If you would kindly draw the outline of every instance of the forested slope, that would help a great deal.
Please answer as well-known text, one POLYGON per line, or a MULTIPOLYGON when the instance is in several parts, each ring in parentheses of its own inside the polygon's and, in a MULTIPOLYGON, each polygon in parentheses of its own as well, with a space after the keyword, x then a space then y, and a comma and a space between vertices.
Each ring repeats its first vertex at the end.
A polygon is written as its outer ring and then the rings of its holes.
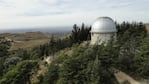
POLYGON ((105 47, 105 44, 99 45, 93 45, 91 46, 89 41, 90 39, 90 27, 85 26, 83 23, 81 27, 74 25, 73 28, 72 33, 63 39, 59 38, 51 37, 49 42, 33 48, 29 49, 21 49, 9 51, 11 45, 9 41, 2 37, 0 39, 0 84, 27 84, 32 83, 32 75, 38 72, 40 64, 46 56, 53 56, 53 61, 49 64, 43 64, 48 68, 46 72, 38 76, 38 80, 37 84, 118 84, 118 83, 114 75, 113 67, 127 73, 133 77, 140 78, 148 78, 149 76, 148 71, 149 73, 149 53, 148 55, 149 49, 149 37, 143 23, 132 23, 124 22, 117 25, 118 32, 117 33, 117 39, 115 42, 112 38, 105 47), (69 51, 59 52, 67 49, 69 51))

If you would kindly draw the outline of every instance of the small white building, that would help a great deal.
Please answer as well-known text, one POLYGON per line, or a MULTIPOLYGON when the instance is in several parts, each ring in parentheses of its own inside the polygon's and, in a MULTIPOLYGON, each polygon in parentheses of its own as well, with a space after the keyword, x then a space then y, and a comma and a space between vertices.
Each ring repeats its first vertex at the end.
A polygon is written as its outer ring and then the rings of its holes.
POLYGON ((109 17, 99 17, 99 19, 98 17, 94 23, 93 23, 91 31, 91 44, 94 45, 95 44, 99 45, 104 42, 105 44, 110 40, 112 36, 116 37, 116 34, 117 30, 116 29, 116 25, 114 21, 109 17))

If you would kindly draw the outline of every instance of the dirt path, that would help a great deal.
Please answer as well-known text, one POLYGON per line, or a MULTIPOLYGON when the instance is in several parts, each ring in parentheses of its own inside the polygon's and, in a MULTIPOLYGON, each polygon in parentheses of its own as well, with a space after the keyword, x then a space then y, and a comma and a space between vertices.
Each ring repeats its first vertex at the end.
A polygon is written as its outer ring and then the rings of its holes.
POLYGON ((46 64, 50 64, 51 62, 52 56, 49 56, 45 58, 44 59, 40 64, 39 66, 39 70, 37 71, 38 72, 32 75, 32 79, 30 80, 32 80, 32 84, 38 84, 39 80, 38 79, 39 76, 44 74, 47 70, 47 66, 43 63, 46 62, 48 63, 46 64))
POLYGON ((115 76, 119 83, 122 84, 143 84, 141 83, 138 81, 137 81, 125 73, 121 71, 117 71, 119 72, 115 73, 115 76))

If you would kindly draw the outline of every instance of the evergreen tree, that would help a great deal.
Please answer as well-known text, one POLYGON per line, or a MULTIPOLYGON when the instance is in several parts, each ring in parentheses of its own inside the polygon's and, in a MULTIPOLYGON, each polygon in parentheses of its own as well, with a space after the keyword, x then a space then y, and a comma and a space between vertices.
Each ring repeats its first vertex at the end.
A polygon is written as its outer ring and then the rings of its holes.
POLYGON ((0 57, 4 57, 8 55, 8 50, 10 47, 10 42, 5 39, 4 37, 0 37, 0 57))
POLYGON ((136 72, 140 74, 139 75, 143 76, 144 77, 149 77, 149 72, 148 74, 149 70, 149 37, 148 37, 144 39, 143 40, 140 47, 139 52, 136 54, 135 59, 136 72))
POLYGON ((83 41, 87 41, 89 39, 90 41, 90 35, 91 37, 90 32, 91 28, 90 27, 86 27, 84 23, 81 24, 83 25, 79 28, 76 24, 74 24, 71 36, 71 38, 73 42, 73 43, 77 43, 78 42, 79 43, 83 41))
POLYGON ((11 70, 6 73, 3 77, 4 78, 0 79, 0 84, 31 84, 31 82, 30 77, 32 73, 30 72, 35 68, 36 68, 38 64, 37 65, 37 61, 27 60, 25 61, 23 61, 17 64, 16 67, 15 67, 11 70))

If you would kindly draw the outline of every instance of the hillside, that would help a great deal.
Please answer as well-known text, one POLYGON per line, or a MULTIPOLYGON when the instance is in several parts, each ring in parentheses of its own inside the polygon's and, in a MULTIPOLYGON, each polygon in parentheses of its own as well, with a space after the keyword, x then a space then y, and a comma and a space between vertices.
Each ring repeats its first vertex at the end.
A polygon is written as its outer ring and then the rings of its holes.
POLYGON ((49 39, 49 36, 51 35, 47 35, 40 32, 28 32, 24 33, 4 33, 0 34, 1 37, 4 37, 8 40, 12 41, 12 44, 11 48, 12 50, 20 48, 26 48, 24 49, 29 48, 30 48, 38 45, 46 43, 49 39))
MULTIPOLYGON (((61 66, 63 66, 64 63, 67 59, 67 61, 71 59, 72 61, 72 57, 73 59, 77 59, 75 63, 79 62, 77 60, 78 60, 81 59, 82 62, 83 61, 87 58, 87 54, 86 56, 84 56, 83 60, 82 58, 80 58, 81 56, 82 54, 83 56, 83 51, 85 55, 87 53, 90 55, 92 54, 89 54, 91 52, 90 49, 92 49, 92 48, 89 44, 90 41, 85 41, 81 43, 81 44, 73 46, 73 47, 63 49, 59 51, 52 55, 46 57, 40 62, 38 71, 32 75, 31 80, 32 80, 32 84, 39 84, 40 80, 41 82, 40 77, 41 77, 45 75, 47 75, 48 71, 49 73, 52 71, 49 69, 56 68, 52 66, 55 64, 61 66), (80 56, 75 56, 74 58, 73 57, 73 55, 72 54, 80 55, 80 56), (80 59, 78 59, 77 57, 79 57, 79 58, 80 59), (86 51, 87 49, 87 52, 86 51), (53 68, 50 68, 51 67, 53 68), (89 50, 89 52, 88 51, 89 50)), ((129 74, 127 74, 127 73, 120 70, 118 70, 114 68, 112 68, 114 71, 115 72, 114 75, 116 78, 116 79, 119 83, 120 84, 148 84, 149 80, 141 78, 137 79, 129 74)), ((57 71, 55 71, 50 74, 52 74, 56 72, 57 71)), ((81 63, 85 63, 87 60, 84 62, 81 63)), ((70 63, 71 65, 71 62, 70 63)))
POLYGON ((144 25, 146 26, 146 28, 149 34, 149 23, 144 25))
POLYGON ((109 43, 98 45, 91 45, 89 35, 90 37, 89 29, 91 28, 77 27, 76 25, 70 34, 71 35, 64 38, 58 38, 54 36, 50 37, 50 40, 42 45, 34 47, 32 46, 37 43, 42 40, 48 40, 50 36, 37 32, 29 32, 21 34, 1 34, 1 36, 5 36, 7 38, 0 38, 0 84, 58 84, 132 84, 146 82, 142 84, 147 84, 148 79, 149 75, 149 64, 148 66, 149 59, 148 55, 149 51, 149 38, 143 25, 136 24, 132 23, 128 23, 126 24, 120 24, 117 35, 117 39, 116 41, 112 39, 107 42, 109 43), (11 50, 15 43, 20 47, 21 46, 25 49, 18 49, 15 44, 16 50, 9 51, 9 47, 11 47, 11 50), (9 41, 6 40, 12 40, 12 47, 11 46, 9 41), (28 49, 29 44, 31 46, 34 48, 28 49), (129 26, 129 28, 125 26, 129 26))

